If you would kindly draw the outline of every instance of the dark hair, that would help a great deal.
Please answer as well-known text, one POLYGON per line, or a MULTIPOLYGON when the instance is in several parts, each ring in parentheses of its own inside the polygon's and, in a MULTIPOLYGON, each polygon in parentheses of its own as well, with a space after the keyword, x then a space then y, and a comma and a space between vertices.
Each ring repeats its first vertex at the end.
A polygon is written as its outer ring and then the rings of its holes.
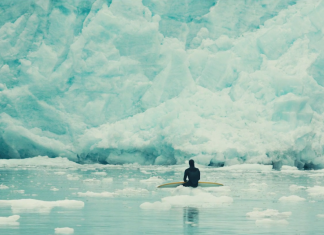
POLYGON ((189 160, 189 163, 190 167, 194 167, 194 160, 190 159, 192 160, 189 160))

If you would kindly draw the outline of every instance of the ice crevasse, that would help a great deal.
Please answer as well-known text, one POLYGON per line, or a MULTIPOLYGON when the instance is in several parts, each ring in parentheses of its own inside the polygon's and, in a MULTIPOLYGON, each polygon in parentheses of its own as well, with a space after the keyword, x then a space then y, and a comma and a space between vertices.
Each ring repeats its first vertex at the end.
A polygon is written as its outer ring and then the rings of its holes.
POLYGON ((162 0, 72 0, 64 1, 36 0, 16 1, 2 0, 0 7, 0 158, 24 158, 42 155, 53 157, 62 156, 80 162, 96 162, 112 164, 138 163, 143 164, 180 164, 191 158, 204 165, 220 166, 247 163, 273 164, 277 169, 283 164, 294 165, 301 169, 318 169, 324 167, 324 16, 324 0, 264 0, 258 1, 228 0, 182 1, 162 0))

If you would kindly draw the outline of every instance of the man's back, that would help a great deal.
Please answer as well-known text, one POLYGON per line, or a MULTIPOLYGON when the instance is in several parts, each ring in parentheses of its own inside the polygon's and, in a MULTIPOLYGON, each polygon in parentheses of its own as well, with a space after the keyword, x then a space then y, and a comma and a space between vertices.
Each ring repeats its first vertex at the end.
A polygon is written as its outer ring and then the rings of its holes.
POLYGON ((186 186, 196 187, 198 186, 198 182, 200 179, 200 172, 198 168, 193 167, 189 167, 189 168, 185 170, 184 177, 184 182, 187 182, 183 185, 186 186), (187 181, 187 176, 189 180, 187 181))

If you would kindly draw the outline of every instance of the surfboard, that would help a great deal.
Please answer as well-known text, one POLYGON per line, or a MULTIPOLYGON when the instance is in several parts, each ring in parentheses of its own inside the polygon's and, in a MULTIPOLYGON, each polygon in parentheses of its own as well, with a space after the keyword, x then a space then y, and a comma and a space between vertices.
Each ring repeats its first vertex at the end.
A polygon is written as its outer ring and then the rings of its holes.
MULTIPOLYGON (((198 186, 201 187, 216 187, 223 186, 223 184, 212 182, 198 182, 198 186)), ((184 184, 184 182, 171 182, 173 183, 169 183, 163 184, 158 186, 157 188, 174 188, 179 186, 180 185, 184 184)))

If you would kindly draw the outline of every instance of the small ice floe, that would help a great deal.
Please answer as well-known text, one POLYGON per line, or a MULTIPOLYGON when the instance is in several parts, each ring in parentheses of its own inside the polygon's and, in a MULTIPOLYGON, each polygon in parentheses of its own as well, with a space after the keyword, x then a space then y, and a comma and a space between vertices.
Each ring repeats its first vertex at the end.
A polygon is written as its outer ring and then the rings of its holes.
POLYGON ((317 214, 317 217, 322 218, 324 218, 324 214, 317 214))
POLYGON ((67 179, 73 181, 81 179, 79 177, 79 176, 74 175, 70 174, 68 174, 67 177, 67 179))
POLYGON ((124 188, 126 189, 117 190, 114 192, 101 192, 99 193, 88 191, 84 193, 80 192, 77 193, 79 197, 108 197, 127 196, 133 196, 137 195, 148 194, 149 192, 148 190, 140 188, 124 188))
POLYGON ((264 187, 266 187, 269 186, 265 183, 256 184, 258 183, 256 183, 252 183, 248 185, 251 187, 262 187, 260 188, 264 187))
POLYGON ((74 233, 74 229, 72 228, 66 227, 62 227, 64 228, 55 228, 55 234, 72 234, 74 233))
POLYGON ((92 172, 93 175, 104 176, 108 175, 107 174, 106 172, 92 172))
POLYGON ((167 203, 159 202, 161 201, 157 201, 152 203, 148 202, 145 202, 140 205, 140 208, 144 210, 169 210, 171 209, 171 205, 167 203))
POLYGON ((280 200, 277 201, 282 202, 299 202, 304 201, 307 199, 298 196, 296 195, 292 195, 290 196, 284 196, 278 199, 280 200))
POLYGON ((246 213, 246 216, 251 218, 254 219, 265 218, 278 219, 282 219, 290 217, 292 213, 290 212, 281 212, 281 213, 277 210, 271 209, 267 209, 263 211, 259 208, 254 208, 252 212, 250 212, 246 213))
POLYGON ((19 224, 20 223, 16 221, 21 217, 18 215, 11 215, 13 216, 5 217, 0 217, 0 226, 8 225, 11 226, 18 226, 19 224))
POLYGON ((150 192, 146 189, 140 188, 123 188, 125 189, 117 190, 113 193, 117 196, 131 196, 138 195, 147 194, 150 192))
POLYGON ((54 172, 55 175, 65 175, 67 173, 65 172, 54 172))
POLYGON ((95 192, 88 191, 84 193, 80 192, 77 193, 79 197, 113 197, 114 195, 114 193, 108 192, 95 193, 95 192))
POLYGON ((152 203, 148 202, 143 203, 140 207, 143 209, 155 209, 177 207, 186 207, 190 206, 200 208, 208 208, 231 204, 233 201, 232 197, 225 196, 221 196, 217 197, 205 191, 198 188, 192 189, 194 188, 187 188, 180 186, 172 193, 176 194, 173 196, 165 197, 161 199, 161 202, 156 202, 152 203), (159 204, 162 203, 163 205, 159 204))
POLYGON ((255 224, 258 225, 262 225, 266 226, 271 225, 284 225, 288 224, 288 221, 286 219, 290 217, 292 213, 290 212, 281 212, 281 214, 278 210, 268 209, 267 209, 263 211, 259 208, 253 208, 255 209, 251 212, 246 213, 246 216, 250 218, 255 220, 255 224))
POLYGON ((290 186, 289 189, 291 191, 298 191, 302 189, 306 189, 306 187, 302 186, 294 185, 294 184, 290 186))
POLYGON ((130 178, 126 180, 130 181, 136 181, 136 179, 134 178, 130 178))
POLYGON ((92 179, 87 179, 83 180, 83 183, 90 184, 100 184, 101 182, 102 181, 94 178, 92 179))
POLYGON ((14 193, 18 193, 23 194, 25 193, 25 190, 13 190, 14 193))
POLYGON ((287 220, 281 219, 283 220, 281 220, 265 219, 259 219, 261 220, 257 220, 255 221, 256 225, 260 226, 260 225, 264 226, 279 225, 285 225, 289 224, 287 220))
POLYGON ((162 178, 155 176, 151 177, 149 179, 141 180, 140 181, 141 183, 148 184, 157 184, 157 185, 162 183, 164 180, 162 178))
POLYGON ((53 191, 59 191, 59 189, 53 186, 52 186, 50 190, 53 191))
POLYGON ((113 182, 113 178, 103 178, 102 181, 102 183, 112 183, 113 182))
POLYGON ((309 187, 305 190, 308 192, 309 196, 314 196, 312 197, 320 196, 324 196, 324 187, 322 186, 315 186, 313 187, 309 187))
POLYGON ((8 189, 9 187, 5 185, 1 184, 0 187, 0 189, 8 189))
POLYGON ((0 200, 0 207, 11 207, 11 209, 14 214, 25 213, 40 213, 47 214, 55 207, 59 207, 69 209, 82 209, 84 206, 84 202, 80 201, 72 200, 47 201, 46 201, 31 199, 20 199, 18 200, 0 200))

